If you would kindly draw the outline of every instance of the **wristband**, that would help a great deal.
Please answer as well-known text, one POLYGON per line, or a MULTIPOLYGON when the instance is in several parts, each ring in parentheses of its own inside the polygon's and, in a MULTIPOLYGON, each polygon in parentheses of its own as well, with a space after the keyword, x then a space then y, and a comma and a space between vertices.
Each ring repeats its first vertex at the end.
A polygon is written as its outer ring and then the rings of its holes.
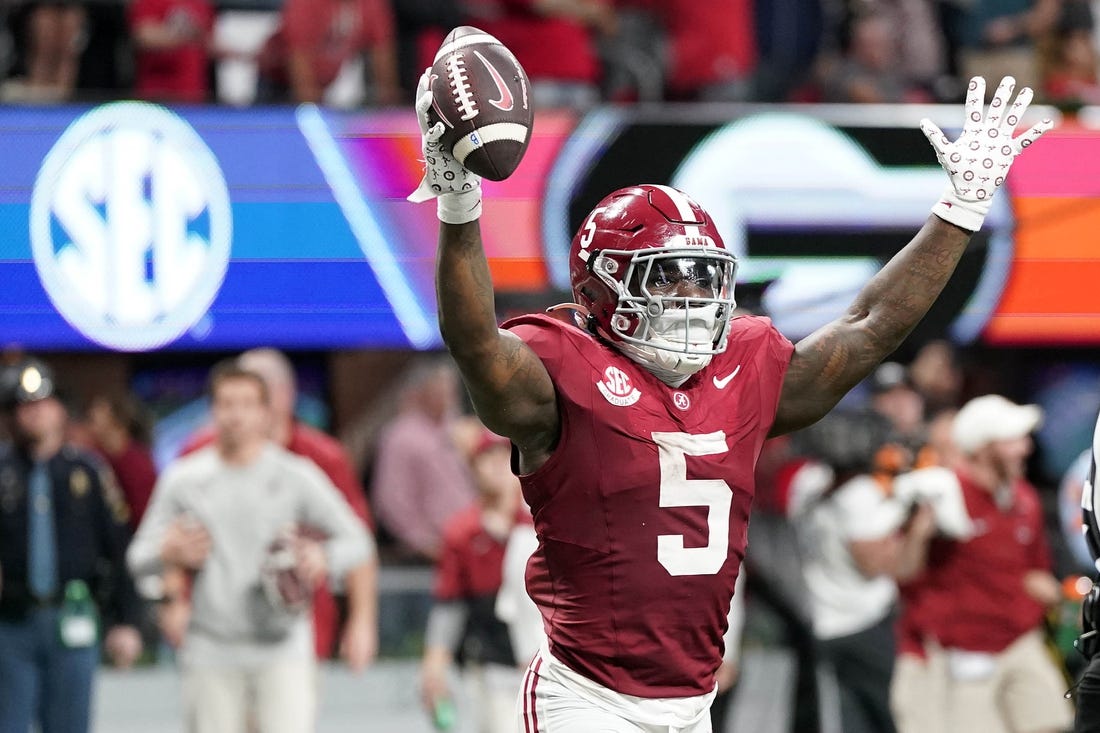
POLYGON ((965 201, 957 195, 952 185, 949 182, 938 202, 932 207, 932 212, 940 218, 959 227, 972 232, 979 230, 991 206, 992 198, 981 201, 965 201))
POLYGON ((459 193, 445 193, 437 196, 437 216, 441 222, 449 224, 464 224, 479 219, 482 212, 482 202, 480 186, 476 186, 471 190, 459 193))

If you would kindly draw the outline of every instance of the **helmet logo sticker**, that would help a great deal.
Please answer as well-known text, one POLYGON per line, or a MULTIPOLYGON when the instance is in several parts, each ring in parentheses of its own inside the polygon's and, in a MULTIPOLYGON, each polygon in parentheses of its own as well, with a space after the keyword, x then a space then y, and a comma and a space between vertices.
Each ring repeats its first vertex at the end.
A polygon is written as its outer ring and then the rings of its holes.
POLYGON ((590 256, 589 248, 593 241, 597 230, 596 217, 609 207, 603 206, 594 209, 590 214, 583 228, 583 232, 580 237, 580 250, 577 255, 584 261, 587 262, 590 256))
POLYGON ((614 366, 610 366, 603 372, 603 380, 595 383, 601 393, 611 404, 622 407, 633 405, 641 398, 641 392, 633 386, 629 377, 626 373, 614 366))

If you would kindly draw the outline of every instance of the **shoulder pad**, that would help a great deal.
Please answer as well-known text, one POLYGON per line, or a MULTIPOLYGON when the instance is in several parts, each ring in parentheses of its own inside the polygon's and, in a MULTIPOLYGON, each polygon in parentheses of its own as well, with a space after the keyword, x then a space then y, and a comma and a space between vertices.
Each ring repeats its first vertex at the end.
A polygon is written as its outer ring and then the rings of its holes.
POLYGON ((534 325, 565 330, 578 331, 587 335, 591 335, 578 321, 579 312, 569 309, 559 309, 541 313, 534 313, 522 315, 508 319, 501 326, 504 330, 520 325, 534 325))

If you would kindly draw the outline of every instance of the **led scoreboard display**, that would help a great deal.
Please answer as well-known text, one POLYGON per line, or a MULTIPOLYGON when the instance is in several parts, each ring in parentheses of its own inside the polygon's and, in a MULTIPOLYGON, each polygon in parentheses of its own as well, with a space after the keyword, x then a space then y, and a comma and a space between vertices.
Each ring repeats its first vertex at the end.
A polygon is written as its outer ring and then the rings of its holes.
MULTIPOLYGON (((420 181, 419 136, 411 110, 338 113, 313 107, 234 109, 118 102, 94 107, 0 107, 0 344, 55 350, 240 349, 262 344, 290 348, 439 348, 433 269, 437 231, 434 205, 410 205, 404 198, 420 181)), ((959 121, 956 107, 669 106, 599 107, 587 113, 537 113, 530 146, 517 172, 504 182, 486 181, 482 232, 497 291, 558 298, 568 291, 568 244, 586 212, 612 189, 643 181, 681 186, 709 209, 739 262, 738 278, 744 293, 762 292, 761 305, 792 339, 839 313, 871 274, 918 229, 946 180, 916 125, 929 115, 949 134, 959 121)), ((1064 123, 1019 161, 949 287, 914 336, 946 335, 961 343, 1051 345, 1100 343, 1100 301, 1090 296, 1100 274, 1094 234, 1100 227, 1100 132, 1064 123)))

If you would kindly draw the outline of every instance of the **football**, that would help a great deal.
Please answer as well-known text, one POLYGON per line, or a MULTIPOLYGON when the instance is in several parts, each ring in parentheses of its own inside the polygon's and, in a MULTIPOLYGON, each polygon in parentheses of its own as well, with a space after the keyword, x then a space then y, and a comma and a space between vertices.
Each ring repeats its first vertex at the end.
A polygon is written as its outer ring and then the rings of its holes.
POLYGON ((448 34, 435 57, 430 76, 433 105, 428 114, 431 125, 441 120, 445 127, 441 142, 454 158, 472 172, 492 181, 502 181, 513 173, 521 161, 529 142, 533 123, 533 111, 529 97, 529 80, 517 59, 501 42, 491 35, 471 26, 459 26, 448 34))
POLYGON ((268 547, 261 568, 261 585, 272 607, 293 613, 303 612, 312 603, 313 589, 298 572, 298 563, 294 546, 299 537, 321 541, 325 535, 309 527, 293 526, 283 531, 268 547))

